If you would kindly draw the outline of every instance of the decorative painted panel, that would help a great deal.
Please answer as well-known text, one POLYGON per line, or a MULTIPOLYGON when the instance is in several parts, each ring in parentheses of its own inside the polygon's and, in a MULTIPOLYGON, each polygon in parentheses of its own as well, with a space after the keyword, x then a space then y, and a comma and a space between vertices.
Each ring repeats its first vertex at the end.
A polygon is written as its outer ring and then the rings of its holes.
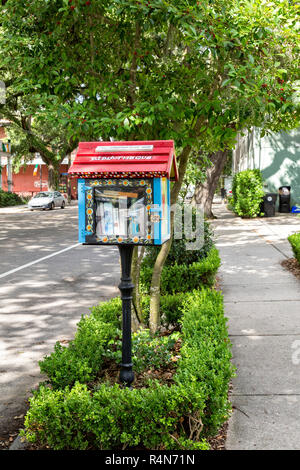
POLYGON ((162 183, 162 178, 146 179, 104 179, 78 179, 79 207, 79 241, 88 244, 126 244, 147 245, 160 244, 169 238, 169 211, 168 207, 169 195, 169 184, 167 179, 162 183), (163 225, 163 240, 162 237, 162 223, 163 225))

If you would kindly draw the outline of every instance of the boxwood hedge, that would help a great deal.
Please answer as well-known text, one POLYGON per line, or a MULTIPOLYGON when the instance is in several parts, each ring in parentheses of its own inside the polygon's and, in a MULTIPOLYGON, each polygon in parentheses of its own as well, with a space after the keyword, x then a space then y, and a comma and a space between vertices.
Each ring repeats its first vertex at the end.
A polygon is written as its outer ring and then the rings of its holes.
POLYGON ((25 419, 25 429, 22 434, 30 441, 48 445, 53 449, 124 449, 129 447, 152 449, 209 449, 205 437, 215 434, 223 422, 227 420, 230 407, 228 399, 228 385, 233 373, 229 340, 223 310, 222 295, 214 290, 203 288, 185 294, 185 299, 179 298, 177 317, 181 324, 182 346, 173 384, 169 386, 156 381, 149 381, 148 387, 129 390, 116 384, 112 386, 104 382, 92 389, 86 383, 100 368, 108 346, 119 332, 120 322, 120 300, 115 298, 94 308, 90 316, 82 318, 74 341, 67 347, 56 347, 55 352, 41 363, 41 369, 48 374, 51 385, 42 384, 30 400, 30 407, 25 419))
MULTIPOLYGON (((220 259, 218 251, 213 245, 205 258, 195 261, 190 264, 179 264, 176 262, 172 265, 164 265, 161 276, 161 295, 173 294, 180 292, 186 292, 195 289, 197 289, 203 285, 212 286, 214 282, 216 273, 220 265, 220 259)), ((153 268, 146 263, 142 263, 140 276, 141 290, 144 293, 150 293, 150 288, 153 268)))

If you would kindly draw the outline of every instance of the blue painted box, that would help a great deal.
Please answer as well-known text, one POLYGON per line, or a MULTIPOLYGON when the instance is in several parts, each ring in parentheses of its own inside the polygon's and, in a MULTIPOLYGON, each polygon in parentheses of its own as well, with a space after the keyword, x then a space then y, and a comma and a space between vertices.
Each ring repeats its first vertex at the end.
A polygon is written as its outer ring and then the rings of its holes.
POLYGON ((170 179, 176 180, 178 176, 175 157, 173 141, 148 141, 146 142, 109 142, 85 143, 81 144, 74 162, 70 169, 69 174, 78 178, 79 238, 79 242, 86 244, 113 245, 125 244, 148 245, 161 245, 170 238, 170 179))

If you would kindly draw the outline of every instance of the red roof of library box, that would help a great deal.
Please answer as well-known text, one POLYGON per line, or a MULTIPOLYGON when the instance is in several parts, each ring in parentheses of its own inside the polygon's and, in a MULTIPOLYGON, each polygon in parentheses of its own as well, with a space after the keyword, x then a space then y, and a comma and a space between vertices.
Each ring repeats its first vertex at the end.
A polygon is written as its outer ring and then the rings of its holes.
POLYGON ((69 175, 81 178, 151 178, 165 176, 172 180, 178 180, 178 173, 175 154, 174 142, 170 140, 163 140, 159 141, 100 142, 80 142, 75 159, 69 170, 69 175))

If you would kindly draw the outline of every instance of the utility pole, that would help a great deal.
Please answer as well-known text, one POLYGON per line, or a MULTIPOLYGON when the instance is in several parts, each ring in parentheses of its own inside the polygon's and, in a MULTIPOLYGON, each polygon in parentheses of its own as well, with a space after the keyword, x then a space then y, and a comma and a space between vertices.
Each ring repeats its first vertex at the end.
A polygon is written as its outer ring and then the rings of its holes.
POLYGON ((8 191, 11 192, 12 190, 12 170, 11 157, 9 156, 7 156, 7 179, 8 191))

